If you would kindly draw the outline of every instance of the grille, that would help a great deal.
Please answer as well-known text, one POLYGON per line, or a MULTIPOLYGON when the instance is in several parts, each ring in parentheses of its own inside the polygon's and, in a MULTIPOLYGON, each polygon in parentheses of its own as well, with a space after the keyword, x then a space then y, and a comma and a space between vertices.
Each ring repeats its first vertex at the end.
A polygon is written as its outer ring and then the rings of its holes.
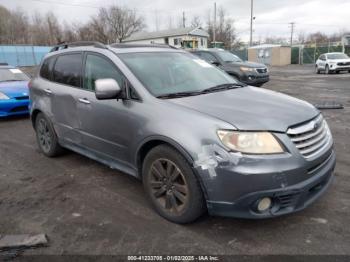
POLYGON ((278 200, 281 209, 282 208, 286 208, 291 206, 295 206, 296 203, 298 199, 300 194, 298 193, 290 193, 292 194, 281 195, 276 197, 278 200))
POLYGON ((19 97, 15 97, 16 100, 28 100, 29 98, 29 96, 21 96, 19 97))
POLYGON ((342 66, 346 66, 350 65, 350 62, 340 62, 338 63, 337 64, 337 65, 342 66))
POLYGON ((310 158, 322 152, 332 141, 331 133, 327 124, 325 120, 324 120, 321 115, 319 117, 302 125, 288 129, 287 133, 290 138, 302 155, 306 158, 310 158))
POLYGON ((267 68, 258 68, 255 70, 259 73, 264 74, 262 73, 267 73, 267 68))

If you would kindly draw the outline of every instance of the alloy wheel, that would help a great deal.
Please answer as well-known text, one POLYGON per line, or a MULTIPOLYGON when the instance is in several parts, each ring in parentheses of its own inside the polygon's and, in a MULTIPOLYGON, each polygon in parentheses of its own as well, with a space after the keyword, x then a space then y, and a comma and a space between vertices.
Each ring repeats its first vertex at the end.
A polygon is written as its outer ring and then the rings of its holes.
POLYGON ((39 143, 44 152, 48 152, 51 150, 52 140, 52 135, 47 122, 46 120, 42 118, 42 119, 39 120, 37 129, 39 141, 39 143))
POLYGON ((185 177, 181 171, 175 163, 167 159, 157 159, 152 163, 149 176, 149 183, 152 196, 156 201, 159 206, 165 211, 172 214, 178 214, 182 212, 186 205, 188 201, 189 197, 189 192, 187 183, 185 177))

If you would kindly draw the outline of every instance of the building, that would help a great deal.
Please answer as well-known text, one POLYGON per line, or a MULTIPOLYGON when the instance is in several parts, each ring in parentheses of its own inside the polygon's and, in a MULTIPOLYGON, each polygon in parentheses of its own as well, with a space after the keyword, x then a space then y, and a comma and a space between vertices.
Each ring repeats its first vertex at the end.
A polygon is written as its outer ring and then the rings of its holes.
POLYGON ((249 61, 261 63, 272 66, 278 66, 287 65, 291 64, 291 47, 289 46, 278 45, 272 44, 262 44, 264 45, 259 45, 248 48, 248 59, 249 61))
POLYGON ((122 41, 124 43, 152 44, 166 44, 177 47, 192 48, 208 48, 208 41, 209 35, 206 31, 201 28, 179 28, 177 29, 172 29, 153 32, 142 32, 136 33, 127 38, 122 41))

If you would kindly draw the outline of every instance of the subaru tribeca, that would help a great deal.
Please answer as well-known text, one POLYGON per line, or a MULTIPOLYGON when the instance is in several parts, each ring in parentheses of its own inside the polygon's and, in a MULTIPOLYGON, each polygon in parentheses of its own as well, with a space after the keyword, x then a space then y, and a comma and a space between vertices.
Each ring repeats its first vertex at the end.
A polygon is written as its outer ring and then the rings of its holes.
POLYGON ((330 185, 335 164, 332 136, 325 120, 318 110, 309 103, 278 93, 249 86, 244 86, 229 75, 212 65, 185 51, 161 45, 141 45, 115 44, 108 46, 97 43, 84 42, 56 46, 44 59, 36 76, 32 79, 30 87, 31 107, 31 116, 39 147, 45 156, 52 157, 61 153, 63 148, 69 149, 136 177, 142 180, 146 194, 156 211, 162 216, 175 223, 187 223, 193 221, 207 211, 212 215, 248 218, 268 218, 301 210, 316 200, 330 185))

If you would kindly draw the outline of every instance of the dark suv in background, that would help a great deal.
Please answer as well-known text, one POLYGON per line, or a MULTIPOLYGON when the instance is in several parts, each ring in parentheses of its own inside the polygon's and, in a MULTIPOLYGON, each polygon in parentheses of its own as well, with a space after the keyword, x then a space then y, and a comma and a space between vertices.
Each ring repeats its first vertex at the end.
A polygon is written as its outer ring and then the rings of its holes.
POLYGON ((332 137, 326 121, 317 109, 309 103, 271 91, 241 84, 235 79, 211 64, 185 51, 161 45, 141 45, 115 44, 108 46, 97 43, 77 43, 58 46, 44 58, 38 74, 31 80, 30 90, 31 104, 31 116, 39 147, 44 154, 50 157, 58 155, 63 148, 67 148, 138 178, 142 180, 146 193, 157 212, 165 218, 178 223, 192 222, 207 210, 213 215, 218 215, 249 218, 264 218, 282 215, 303 209, 317 199, 331 183, 335 160, 332 137))
POLYGON ((238 79, 239 81, 249 85, 256 86, 261 86, 265 83, 269 81, 269 77, 268 68, 263 64, 244 61, 237 56, 227 51, 220 49, 213 48, 212 49, 195 50, 191 52, 204 60, 219 67, 221 69, 238 79))

